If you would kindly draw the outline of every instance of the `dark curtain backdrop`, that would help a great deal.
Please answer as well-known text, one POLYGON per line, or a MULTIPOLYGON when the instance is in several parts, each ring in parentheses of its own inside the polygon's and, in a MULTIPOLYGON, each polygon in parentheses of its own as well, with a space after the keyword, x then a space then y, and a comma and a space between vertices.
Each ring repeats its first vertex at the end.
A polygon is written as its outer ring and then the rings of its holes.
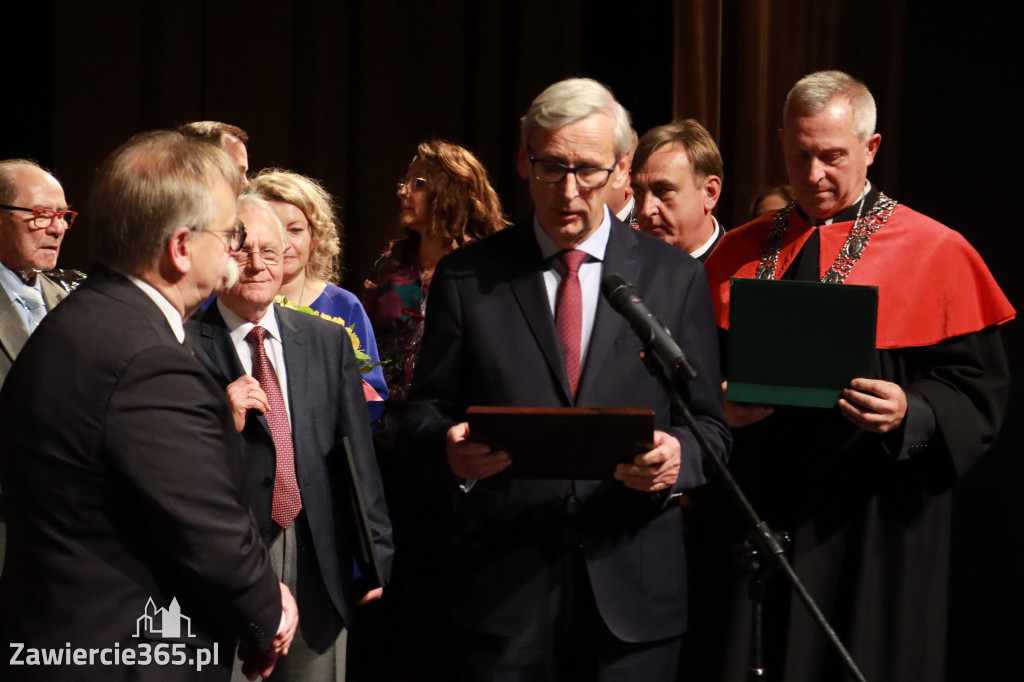
MULTIPOLYGON (((528 196, 515 171, 518 118, 542 87, 567 76, 588 75, 608 83, 633 115, 639 133, 679 115, 700 119, 720 142, 726 167, 719 217, 727 227, 745 222, 753 193, 786 178, 775 136, 785 92, 804 73, 824 68, 842 68, 866 80, 878 100, 882 148, 870 176, 896 198, 962 231, 979 250, 1018 308, 1024 301, 1024 283, 1018 263, 1024 240, 1012 217, 1020 181, 1021 136, 1016 108, 1023 64, 1016 48, 1021 6, 1011 3, 996 11, 917 0, 814 1, 810 0, 564 0, 279 1, 199 0, 5 2, 0 53, 5 75, 4 133, 0 134, 0 158, 29 155, 57 172, 75 208, 84 209, 92 172, 104 155, 135 132, 200 119, 220 119, 248 130, 251 166, 283 166, 321 179, 338 200, 345 225, 345 285, 355 291, 394 231, 395 187, 419 141, 435 135, 465 145, 481 157, 513 220, 529 211, 528 196)), ((991 454, 958 487, 951 624, 950 680, 1019 680, 1015 648, 1024 638, 1024 478, 1021 389, 1017 381, 1003 436, 991 454)), ((89 215, 85 211, 65 242, 61 265, 88 268, 89 215)), ((1015 371, 1024 369, 1021 323, 1014 323, 1004 335, 1015 371)))

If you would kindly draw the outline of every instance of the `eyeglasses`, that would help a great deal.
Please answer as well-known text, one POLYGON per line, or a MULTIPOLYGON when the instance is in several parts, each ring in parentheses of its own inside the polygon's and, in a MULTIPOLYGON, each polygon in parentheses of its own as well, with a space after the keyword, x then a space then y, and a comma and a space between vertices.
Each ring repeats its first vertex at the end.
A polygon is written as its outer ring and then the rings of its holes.
POLYGON ((398 191, 400 192, 407 188, 411 193, 427 186, 427 179, 420 177, 415 177, 413 178, 402 178, 398 180, 397 185, 398 191))
POLYGON ((199 227, 193 227, 192 230, 200 232, 208 232, 219 236, 224 234, 227 238, 227 245, 230 251, 236 251, 240 249, 244 243, 246 238, 246 229, 243 224, 239 223, 229 230, 215 230, 199 227))
POLYGON ((232 255, 240 265, 244 265, 249 262, 255 263, 254 256, 258 255, 263 262, 267 265, 273 266, 281 262, 283 255, 279 250, 267 247, 254 251, 250 247, 243 247, 235 251, 232 255))
POLYGON ((574 175, 579 186, 588 189, 596 189, 604 186, 609 180, 611 174, 616 168, 588 167, 580 167, 574 168, 556 161, 535 158, 531 156, 529 159, 535 179, 548 184, 558 184, 570 173, 574 175))
POLYGON ((31 208, 0 204, 0 208, 12 211, 23 211, 32 212, 33 216, 30 221, 35 229, 44 229, 49 227, 56 221, 62 221, 64 229, 69 229, 78 215, 76 211, 67 210, 59 211, 44 209, 31 208))

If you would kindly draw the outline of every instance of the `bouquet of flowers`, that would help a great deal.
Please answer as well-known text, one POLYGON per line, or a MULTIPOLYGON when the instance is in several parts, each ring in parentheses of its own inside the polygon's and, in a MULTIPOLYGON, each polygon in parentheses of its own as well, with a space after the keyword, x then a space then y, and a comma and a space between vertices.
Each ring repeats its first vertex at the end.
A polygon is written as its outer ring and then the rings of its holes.
MULTIPOLYGON (((349 334, 361 374, 366 374, 383 363, 374 361, 372 357, 363 350, 361 341, 354 330, 354 324, 349 325, 340 317, 323 314, 307 306, 301 306, 284 296, 277 296, 274 302, 284 307, 315 316, 341 325, 349 334)), ((382 400, 376 392, 367 382, 363 379, 363 391, 368 401, 378 401, 382 400)))

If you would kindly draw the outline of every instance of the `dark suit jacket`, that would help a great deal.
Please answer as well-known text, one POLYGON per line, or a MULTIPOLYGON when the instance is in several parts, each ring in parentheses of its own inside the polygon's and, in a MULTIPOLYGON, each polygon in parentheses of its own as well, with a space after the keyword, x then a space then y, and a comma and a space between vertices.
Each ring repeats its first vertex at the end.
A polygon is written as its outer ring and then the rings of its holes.
POLYGON ((228 680, 235 638, 248 635, 267 648, 282 617, 280 590, 254 522, 241 497, 242 467, 226 399, 200 363, 178 342, 159 308, 138 288, 119 274, 101 268, 49 315, 24 346, 0 394, 0 470, 8 521, 8 551, 0 586, 0 634, 5 647, 14 641, 36 648, 137 648, 140 642, 133 635, 151 597, 157 608, 167 608, 176 597, 195 637, 181 639, 193 659, 197 648, 219 647, 219 663, 197 675, 193 666, 8 667, 11 652, 0 657, 0 680, 228 680))
MULTIPOLYGON (((471 405, 568 406, 572 404, 552 314, 541 275, 545 267, 529 220, 458 249, 440 262, 431 285, 424 337, 401 439, 413 461, 452 479, 443 450, 446 429, 464 419, 464 410, 471 405)), ((548 574, 565 548, 567 480, 512 480, 500 475, 479 481, 459 499, 452 560, 456 618, 469 627, 505 637, 518 633, 545 594, 548 574)), ((686 627, 686 572, 680 509, 665 496, 632 491, 619 482, 575 481, 583 550, 599 611, 612 632, 623 641, 644 642, 679 635, 686 627)), ((721 418, 721 394, 716 333, 703 266, 678 249, 631 229, 614 218, 603 267, 604 274, 618 273, 635 284, 650 310, 666 324, 700 375, 692 385, 691 408, 703 432, 722 454, 731 440, 721 418)), ((672 492, 687 490, 705 481, 697 442, 671 411, 669 399, 638 357, 642 345, 625 320, 601 298, 574 405, 654 408, 656 427, 680 439, 683 466, 672 492)))
MULTIPOLYGON (((387 573, 392 554, 391 529, 369 429, 366 404, 361 387, 361 379, 349 336, 341 325, 276 305, 284 352, 298 483, 318 562, 328 593, 344 622, 349 623, 352 598, 354 536, 349 490, 345 472, 345 453, 339 447, 343 437, 348 437, 367 504, 378 557, 387 573)), ((251 410, 242 434, 249 501, 268 546, 281 528, 271 520, 275 450, 265 415, 251 410)), ((187 333, 198 357, 223 390, 244 373, 216 303, 186 325, 187 333)))

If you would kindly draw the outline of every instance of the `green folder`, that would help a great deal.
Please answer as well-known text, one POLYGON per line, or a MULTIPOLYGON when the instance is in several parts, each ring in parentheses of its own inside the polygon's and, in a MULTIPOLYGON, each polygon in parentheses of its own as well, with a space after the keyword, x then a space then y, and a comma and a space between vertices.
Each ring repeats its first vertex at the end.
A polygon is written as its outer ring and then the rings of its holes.
POLYGON ((735 402, 829 408, 835 406, 843 390, 853 378, 874 376, 878 287, 814 282, 764 280, 733 278, 731 282, 726 399, 735 402))

